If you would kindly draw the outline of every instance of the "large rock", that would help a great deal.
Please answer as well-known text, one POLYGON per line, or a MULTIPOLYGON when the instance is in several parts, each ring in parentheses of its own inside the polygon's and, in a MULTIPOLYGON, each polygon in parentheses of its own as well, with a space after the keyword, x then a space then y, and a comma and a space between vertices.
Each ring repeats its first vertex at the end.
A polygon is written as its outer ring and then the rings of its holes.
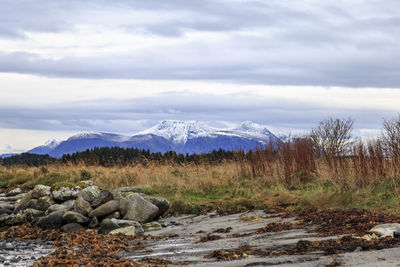
POLYGON ((140 223, 139 223, 136 221, 127 220, 109 219, 104 219, 100 224, 101 232, 105 234, 107 234, 113 230, 120 228, 131 226, 135 226, 135 232, 138 233, 142 233, 144 232, 143 228, 140 223))
POLYGON ((14 210, 15 206, 14 204, 8 203, 0 203, 0 209, 13 210, 14 210))
POLYGON ((63 205, 67 207, 73 208, 75 201, 75 199, 72 199, 68 200, 64 202, 61 203, 61 205, 63 205))
POLYGON ((13 214, 2 216, 0 218, 0 226, 2 226, 9 225, 7 226, 22 224, 28 222, 28 219, 26 214, 20 213, 18 214, 13 214))
POLYGON ((98 219, 95 217, 94 216, 91 220, 91 221, 88 226, 88 228, 92 229, 96 228, 99 224, 98 219))
POLYGON ((105 218, 111 218, 120 219, 122 218, 120 212, 118 211, 116 211, 106 216, 105 218))
MULTIPOLYGON (((39 198, 38 197, 37 201, 34 201, 32 207, 30 204, 29 207, 31 208, 43 211, 45 211, 51 206, 56 203, 55 202, 50 196, 44 196, 39 198)), ((31 201, 32 202, 34 199, 31 200, 31 201)))
POLYGON ((84 229, 85 228, 80 225, 81 224, 75 223, 69 223, 61 227, 61 231, 68 233, 77 232, 84 229))
POLYGON ((11 211, 13 210, 5 209, 1 209, 0 207, 0 215, 6 214, 7 215, 14 213, 11 211))
POLYGON ((14 210, 17 214, 18 211, 23 210, 27 208, 29 203, 32 199, 32 191, 26 193, 23 198, 16 202, 14 210))
POLYGON ((35 209, 28 208, 20 212, 24 214, 25 214, 28 222, 30 222, 37 218, 45 215, 45 213, 43 211, 35 209))
POLYGON ((86 217, 79 213, 72 211, 66 211, 62 217, 63 219, 66 223, 77 223, 83 225, 87 225, 89 224, 91 220, 87 217, 86 217))
POLYGON ((63 219, 64 211, 57 211, 36 219, 32 222, 35 226, 38 226, 44 229, 49 229, 54 228, 58 229, 59 228, 63 225, 63 219))
POLYGON ((159 212, 159 208, 153 204, 136 193, 132 193, 127 200, 129 201, 127 204, 126 209, 120 210, 124 220, 130 220, 137 221, 141 223, 145 223, 151 221, 157 216, 159 212))
POLYGON ((93 186, 88 186, 88 187, 83 189, 79 195, 86 201, 90 203, 92 203, 94 199, 98 197, 99 196, 101 191, 99 187, 95 186, 91 185, 93 186))
POLYGON ((134 226, 128 226, 126 227, 118 228, 109 232, 109 234, 122 234, 127 235, 134 236, 136 232, 136 227, 134 226))
POLYGON ((103 204, 95 209, 91 212, 89 213, 89 217, 103 217, 112 213, 118 210, 119 207, 118 202, 117 200, 112 200, 103 204))
POLYGON ((51 187, 38 184, 40 185, 36 185, 32 191, 32 198, 36 198, 37 199, 46 196, 50 196, 51 194, 51 187))
POLYGON ((68 200, 75 199, 82 190, 83 189, 79 186, 71 187, 65 187, 63 186, 58 189, 53 190, 51 193, 53 198, 58 202, 64 202, 68 200))
POLYGON ((170 203, 167 199, 160 197, 145 197, 145 199, 146 199, 159 208, 159 211, 156 217, 157 218, 161 216, 166 213, 169 209, 170 207, 170 203))
POLYGON ((68 211, 72 209, 72 207, 65 206, 65 205, 58 204, 54 204, 52 205, 46 210, 45 215, 47 215, 53 212, 59 211, 63 211, 64 212, 68 211))
POLYGON ((86 216, 93 210, 89 202, 84 199, 83 197, 79 196, 78 196, 75 201, 74 205, 73 206, 73 211, 77 212, 83 215, 84 216, 86 216))
POLYGON ((96 208, 109 201, 114 200, 114 197, 110 191, 106 190, 102 190, 97 197, 95 197, 93 201, 91 203, 93 208, 96 208))
POLYGON ((7 193, 6 194, 7 197, 15 196, 20 194, 22 193, 22 189, 20 188, 16 188, 12 190, 7 193))

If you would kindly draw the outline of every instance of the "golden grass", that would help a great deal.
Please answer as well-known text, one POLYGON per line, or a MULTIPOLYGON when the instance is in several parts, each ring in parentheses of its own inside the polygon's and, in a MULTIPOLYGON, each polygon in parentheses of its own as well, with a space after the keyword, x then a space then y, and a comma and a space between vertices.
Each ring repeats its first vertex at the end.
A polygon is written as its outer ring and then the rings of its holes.
POLYGON ((388 159, 378 162, 372 157, 344 158, 329 162, 313 158, 310 151, 302 152, 303 145, 285 150, 286 155, 276 156, 267 151, 256 151, 250 157, 218 164, 197 164, 178 165, 150 163, 143 165, 112 167, 55 164, 41 167, 14 167, 8 168, 0 167, 0 186, 32 188, 37 183, 50 185, 60 182, 76 182, 89 179, 101 187, 109 189, 125 186, 136 186, 145 189, 146 193, 163 196, 171 200, 174 211, 187 212, 195 212, 211 206, 224 209, 267 208, 276 205, 284 205, 296 209, 313 206, 327 208, 362 208, 384 210, 392 212, 400 212, 400 177, 396 163, 388 159))

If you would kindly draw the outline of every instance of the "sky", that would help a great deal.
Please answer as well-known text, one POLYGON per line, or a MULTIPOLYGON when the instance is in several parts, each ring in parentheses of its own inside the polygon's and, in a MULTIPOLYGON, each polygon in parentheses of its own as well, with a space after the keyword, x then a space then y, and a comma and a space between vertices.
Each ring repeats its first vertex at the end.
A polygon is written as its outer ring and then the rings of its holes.
POLYGON ((275 134, 302 133, 317 125, 319 121, 329 117, 354 119, 355 135, 365 137, 379 135, 383 120, 397 117, 400 111, 400 3, 396 0, 299 0, 295 1, 277 0, 171 0, 167 1, 153 0, 34 0, 1 0, 0 5, 0 153, 21 152, 42 144, 49 139, 65 139, 73 134, 89 131, 111 132, 130 135, 150 127, 165 119, 186 120, 197 120, 215 127, 234 127, 246 119, 265 125, 275 134))

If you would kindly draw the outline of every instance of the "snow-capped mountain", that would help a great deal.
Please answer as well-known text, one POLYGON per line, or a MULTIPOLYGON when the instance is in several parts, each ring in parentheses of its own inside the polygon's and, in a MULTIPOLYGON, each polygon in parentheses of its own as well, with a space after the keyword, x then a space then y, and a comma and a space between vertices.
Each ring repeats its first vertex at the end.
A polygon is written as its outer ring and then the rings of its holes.
POLYGON ((49 153, 61 143, 62 142, 55 139, 50 139, 43 145, 35 148, 28 151, 28 153, 39 154, 47 154, 49 153))
POLYGON ((48 154, 55 157, 60 157, 65 154, 82 151, 96 147, 108 147, 117 146, 125 148, 130 147, 149 150, 152 152, 166 152, 172 150, 181 153, 206 153, 217 149, 232 150, 242 149, 246 151, 271 144, 275 144, 281 141, 264 126, 248 121, 242 123, 239 127, 230 129, 218 129, 196 121, 184 121, 166 120, 151 128, 131 136, 108 133, 100 133, 96 132, 88 133, 83 133, 72 136, 66 140, 61 142, 52 140, 43 145, 35 148, 27 152, 39 154, 48 154))
POLYGON ((217 129, 212 128, 200 122, 194 121, 182 121, 166 120, 153 127, 139 133, 136 135, 142 135, 151 134, 155 135, 160 136, 168 140, 173 142, 175 144, 186 143, 188 139, 205 136, 212 135, 217 129))

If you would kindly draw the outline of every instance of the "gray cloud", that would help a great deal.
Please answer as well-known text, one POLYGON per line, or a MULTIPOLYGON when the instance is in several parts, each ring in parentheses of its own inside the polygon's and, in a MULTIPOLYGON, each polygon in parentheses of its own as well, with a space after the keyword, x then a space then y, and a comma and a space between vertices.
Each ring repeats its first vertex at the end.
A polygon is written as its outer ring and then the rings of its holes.
POLYGON ((400 7, 396 0, 355 2, 342 0, 330 1, 303 0, 290 3, 286 1, 248 1, 222 0, 186 1, 182 0, 160 1, 153 0, 141 1, 87 1, 69 0, 51 1, 5 0, 0 9, 0 38, 26 38, 25 33, 34 32, 74 32, 76 25, 106 26, 125 30, 128 34, 137 32, 176 39, 184 38, 186 33, 193 32, 213 33, 226 36, 226 40, 215 43, 205 37, 199 41, 178 44, 174 46, 154 45, 122 53, 85 57, 67 57, 56 59, 49 59, 29 51, 9 53, 0 51, 0 72, 27 73, 55 77, 138 79, 215 80, 242 83, 292 85, 310 85, 364 87, 400 87, 400 77, 397 72, 400 68, 400 7))
POLYGON ((152 97, 145 97, 133 99, 117 100, 108 99, 55 104, 50 106, 31 108, 25 108, 18 106, 1 106, 0 111, 0 127, 5 128, 30 129, 62 131, 99 131, 127 133, 131 134, 152 126, 161 120, 168 119, 190 120, 194 119, 214 123, 224 121, 236 123, 246 120, 251 120, 277 128, 290 128, 294 130, 309 129, 315 126, 317 122, 328 117, 346 118, 351 117, 356 119, 356 128, 380 129, 383 117, 390 118, 395 115, 396 111, 390 110, 385 111, 365 108, 353 109, 351 107, 342 109, 325 106, 310 102, 292 101, 280 98, 267 98, 254 95, 227 95, 219 96, 204 94, 194 94, 169 92, 152 97))

